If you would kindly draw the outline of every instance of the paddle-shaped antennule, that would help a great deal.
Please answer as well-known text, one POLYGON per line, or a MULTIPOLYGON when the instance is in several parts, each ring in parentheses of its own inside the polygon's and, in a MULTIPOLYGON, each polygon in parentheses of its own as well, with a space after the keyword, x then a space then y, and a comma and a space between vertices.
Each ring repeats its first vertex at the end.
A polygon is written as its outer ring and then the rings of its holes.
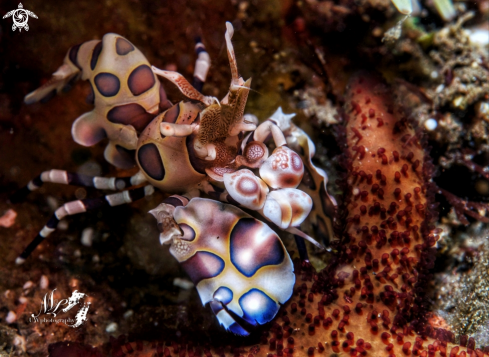
POLYGON ((252 131, 256 129, 256 124, 245 119, 243 115, 247 100, 251 78, 244 85, 239 87, 235 92, 230 91, 227 97, 228 101, 218 106, 215 104, 208 107, 201 113, 201 120, 199 130, 199 140, 204 144, 211 143, 224 140, 228 137, 237 135, 244 131, 252 131))
POLYGON ((234 32, 234 28, 230 22, 226 22, 226 29, 225 37, 227 49, 228 56, 231 70, 232 78, 230 90, 233 91, 237 90, 240 85, 236 59, 234 49, 231 40, 233 36, 234 32))
POLYGON ((256 124, 244 118, 244 112, 251 83, 251 78, 245 82, 238 75, 237 65, 233 47, 231 41, 234 31, 232 25, 226 22, 227 30, 225 36, 232 76, 232 79, 229 92, 221 102, 220 105, 213 104, 209 106, 201 112, 201 119, 198 134, 198 140, 203 146, 212 143, 221 142, 227 138, 238 135, 244 131, 252 131, 256 129, 256 124))

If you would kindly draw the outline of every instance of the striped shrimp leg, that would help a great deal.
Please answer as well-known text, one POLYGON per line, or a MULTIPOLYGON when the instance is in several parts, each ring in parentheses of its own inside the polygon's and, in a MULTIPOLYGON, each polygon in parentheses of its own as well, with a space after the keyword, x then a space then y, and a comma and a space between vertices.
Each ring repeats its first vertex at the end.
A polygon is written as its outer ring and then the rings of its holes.
POLYGON ((131 177, 117 178, 119 177, 104 177, 83 175, 83 174, 72 173, 62 170, 52 169, 44 172, 32 180, 24 187, 15 192, 10 198, 11 203, 15 203, 22 202, 30 192, 37 190, 45 183, 52 183, 88 187, 93 187, 102 190, 121 190, 144 183, 146 180, 143 174, 140 172, 131 177))
POLYGON ((204 84, 206 80, 209 69, 211 64, 210 57, 204 45, 198 36, 195 41, 196 43, 195 48, 195 52, 197 55, 197 59, 195 63, 195 67, 193 77, 193 81, 192 85, 197 91, 201 92, 204 84))
POLYGON ((154 187, 148 184, 147 186, 134 189, 128 190, 98 198, 85 199, 68 202, 58 208, 44 227, 25 249, 16 260, 16 264, 20 264, 24 263, 26 259, 36 248, 40 244, 52 233, 56 230, 59 221, 68 216, 91 211, 106 207, 112 207, 133 202, 142 198, 154 194, 154 187))

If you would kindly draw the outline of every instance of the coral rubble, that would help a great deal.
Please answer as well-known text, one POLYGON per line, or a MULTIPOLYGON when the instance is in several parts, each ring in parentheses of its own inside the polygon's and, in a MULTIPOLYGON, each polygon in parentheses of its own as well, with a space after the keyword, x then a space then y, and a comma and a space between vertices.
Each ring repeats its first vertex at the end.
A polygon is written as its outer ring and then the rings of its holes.
POLYGON ((489 233, 486 225, 476 221, 464 233, 458 234, 451 238, 463 242, 455 245, 447 252, 453 258, 449 265, 450 269, 437 275, 436 279, 438 286, 436 300, 436 312, 445 319, 447 323, 456 334, 473 336, 479 344, 489 344, 489 333, 487 326, 489 319, 487 304, 489 297, 489 282, 486 277, 489 270, 489 244, 487 240, 489 233))

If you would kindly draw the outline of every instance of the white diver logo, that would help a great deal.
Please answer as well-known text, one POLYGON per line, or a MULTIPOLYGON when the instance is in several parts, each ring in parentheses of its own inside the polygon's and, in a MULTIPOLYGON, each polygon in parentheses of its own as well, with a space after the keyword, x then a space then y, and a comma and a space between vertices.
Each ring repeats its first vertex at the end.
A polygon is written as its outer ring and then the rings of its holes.
POLYGON ((47 293, 41 303, 41 309, 37 315, 31 314, 30 322, 39 322, 43 323, 48 322, 64 323, 68 326, 74 328, 78 327, 87 320, 87 314, 91 303, 89 302, 83 304, 80 300, 88 296, 75 290, 70 298, 58 301, 54 299, 54 289, 51 293, 49 298, 47 293), (59 312, 58 310, 62 305, 66 305, 60 312, 66 312, 77 305, 81 305, 81 307, 76 314, 75 319, 69 318, 59 319, 61 318, 38 318, 42 314, 47 314, 56 317, 59 312))
POLYGON ((18 28, 20 33, 23 27, 27 32, 29 29, 28 22, 29 16, 30 16, 37 19, 39 17, 32 12, 28 10, 24 9, 22 3, 20 3, 19 2, 18 9, 10 11, 5 16, 4 14, 3 19, 12 16, 13 20, 13 24, 12 29, 14 31, 18 28))

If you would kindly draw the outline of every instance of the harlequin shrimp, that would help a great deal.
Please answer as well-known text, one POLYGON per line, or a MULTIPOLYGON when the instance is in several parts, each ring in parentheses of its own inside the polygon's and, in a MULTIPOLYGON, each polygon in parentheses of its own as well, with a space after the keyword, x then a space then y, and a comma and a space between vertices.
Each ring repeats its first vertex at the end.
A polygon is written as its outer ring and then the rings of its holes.
POLYGON ((105 151, 105 158, 112 164, 118 167, 127 168, 134 166, 133 154, 127 151, 136 149, 138 135, 154 117, 162 110, 168 109, 171 105, 162 86, 154 74, 146 57, 131 43, 126 39, 116 34, 106 34, 102 40, 93 40, 72 47, 65 56, 64 62, 45 84, 25 97, 25 104, 31 104, 39 101, 45 102, 57 93, 67 91, 79 78, 89 81, 91 91, 87 98, 87 102, 94 104, 94 109, 76 119, 72 127, 72 138, 79 144, 85 146, 92 146, 107 137, 109 141, 105 151))
MULTIPOLYGON (((198 44, 198 58, 193 86, 179 73, 149 67, 140 53, 128 41, 117 35, 105 35, 102 42, 84 44, 68 53, 67 58, 53 81, 26 97, 27 103, 59 89, 80 72, 95 88, 95 110, 75 120, 72 133, 76 141, 83 136, 83 144, 91 144, 101 139, 99 132, 102 128, 110 141, 106 153, 118 152, 117 146, 135 150, 134 157, 140 171, 132 177, 91 177, 59 170, 45 171, 12 197, 15 202, 47 182, 93 187, 102 190, 117 190, 121 192, 100 197, 73 201, 61 206, 15 262, 22 263, 43 240, 55 230, 60 220, 67 216, 94 210, 106 206, 115 206, 131 202, 153 193, 155 188, 172 195, 151 212, 158 222, 161 244, 169 244, 171 253, 181 264, 196 286, 203 304, 209 303, 222 326, 236 334, 247 335, 252 327, 269 321, 274 318, 280 306, 290 298, 295 280, 291 260, 278 235, 266 224, 247 214, 244 210, 256 211, 278 229, 293 233, 299 243, 301 237, 322 248, 320 244, 299 228, 307 218, 317 234, 327 238, 336 204, 326 191, 327 174, 313 165, 314 145, 307 135, 292 123, 293 114, 284 114, 280 108, 267 120, 260 124, 255 116, 243 114, 251 82, 240 77, 231 40, 234 30, 228 22, 225 37, 232 78, 229 92, 222 100, 199 93, 210 65, 204 45, 198 44), (169 79, 188 99, 164 109, 170 102, 161 93, 161 87, 153 74, 169 79), (118 76, 128 81, 114 80, 108 59, 132 52, 136 57, 132 65, 115 66, 118 76), (145 110, 144 120, 131 109, 141 105, 136 93, 153 97, 141 107, 145 110), (127 91, 115 102, 106 101, 105 95, 127 91), (112 110, 123 112, 124 120, 113 121, 112 110), (146 115, 159 111, 150 122, 146 115), (124 131, 131 132, 129 136, 117 136, 124 131), (268 142, 275 147, 270 156, 268 142), (107 58, 97 63, 97 56, 107 58), (133 72, 138 79, 131 82, 133 72), (136 138, 136 144, 128 142, 136 138), (211 198, 199 198, 204 194, 211 198)), ((120 163, 119 156, 105 155, 109 161, 120 163)), ((302 259, 307 259, 307 251, 299 247, 302 259)))
POLYGON ((196 286, 203 305, 208 303, 221 324, 231 332, 241 335, 248 335, 247 325, 255 326, 270 321, 276 314, 280 306, 290 298, 295 281, 292 262, 279 237, 267 224, 253 218, 237 207, 210 199, 196 198, 189 200, 182 196, 174 195, 165 200, 163 204, 150 212, 161 222, 163 207, 173 206, 173 223, 181 231, 171 241, 170 252, 180 263, 196 286))

